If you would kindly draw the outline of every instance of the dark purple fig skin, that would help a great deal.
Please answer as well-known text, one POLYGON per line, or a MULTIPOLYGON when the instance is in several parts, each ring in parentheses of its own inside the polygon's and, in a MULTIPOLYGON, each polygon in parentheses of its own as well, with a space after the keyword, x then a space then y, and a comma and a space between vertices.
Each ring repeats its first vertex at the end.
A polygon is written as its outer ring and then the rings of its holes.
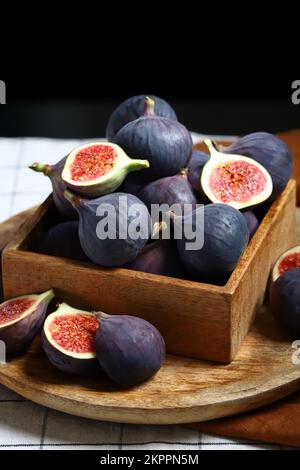
MULTIPOLYGON (((44 174, 49 177, 52 185, 53 191, 53 200, 56 207, 58 211, 64 220, 75 220, 79 218, 76 211, 69 202, 65 199, 64 195, 64 191, 67 187, 61 177, 61 174, 65 164, 67 156, 65 157, 56 164, 54 165, 45 165, 45 170, 44 174)), ((36 171, 43 171, 35 169, 35 163, 30 168, 36 171)))
POLYGON ((83 359, 72 357, 68 355, 63 353, 59 350, 54 347, 48 340, 44 332, 42 332, 42 346, 45 353, 52 365, 63 372, 87 376, 99 375, 103 372, 97 359, 98 358, 88 359, 83 359))
POLYGON ((123 192, 135 195, 135 196, 139 197, 139 194, 144 185, 138 184, 130 181, 128 177, 124 182, 119 192, 123 192))
POLYGON ((266 132, 257 132, 246 135, 229 146, 222 147, 222 151, 225 153, 231 153, 249 157, 255 160, 265 167, 266 170, 270 173, 273 183, 273 192, 271 196, 271 200, 275 200, 278 195, 283 191, 291 177, 292 171, 292 157, 288 146, 280 139, 274 135, 266 132))
POLYGON ((146 114, 138 119, 127 124, 121 128, 112 141, 121 146, 128 155, 133 158, 147 159, 150 164, 150 168, 138 172, 139 174, 131 174, 129 180, 140 184, 152 181, 161 178, 174 175, 187 165, 191 155, 193 145, 191 136, 189 132, 183 125, 176 121, 166 118, 161 118, 153 114, 146 114))
POLYGON ((67 221, 59 224, 51 228, 47 233, 44 239, 39 244, 37 248, 38 252, 53 256, 61 257, 81 261, 90 261, 82 250, 78 234, 79 228, 79 221, 67 221))
POLYGON ((128 123, 137 119, 144 114, 145 102, 145 97, 148 96, 155 101, 155 105, 154 110, 156 115, 162 117, 168 118, 174 120, 178 120, 175 112, 169 104, 164 100, 156 96, 150 95, 137 95, 139 96, 134 96, 127 99, 118 106, 113 112, 109 119, 106 131, 106 134, 108 141, 111 141, 117 133, 122 127, 128 123))
POLYGON ((8 328, 2 327, 0 329, 0 340, 4 342, 6 347, 6 354, 12 354, 17 353, 27 348, 32 341, 40 332, 42 328, 44 320, 46 315, 47 309, 50 299, 48 302, 42 301, 39 305, 35 311, 27 317, 7 327, 8 328))
POLYGON ((176 246, 172 240, 158 240, 147 245, 132 263, 127 266, 128 269, 132 269, 137 271, 172 277, 179 278, 185 278, 186 274, 178 255, 176 248, 176 246))
POLYGON ((251 211, 247 211, 242 213, 246 221, 248 227, 250 238, 253 236, 257 229, 259 225, 259 222, 255 214, 251 211))
POLYGON ((187 205, 185 209, 188 211, 192 211, 195 207, 197 203, 197 199, 188 181, 186 171, 182 170, 181 174, 173 176, 162 178, 147 184, 139 192, 139 197, 146 205, 151 212, 151 204, 166 204, 170 206, 174 204, 179 204, 183 211, 185 203, 187 205))
MULTIPOLYGON (((79 214, 79 237, 82 249, 88 258, 96 264, 104 266, 121 266, 133 261, 143 248, 148 241, 151 231, 151 224, 150 215, 144 203, 134 195, 123 193, 113 193, 91 200, 77 198, 77 203, 76 208, 79 214), (103 217, 97 216, 96 213, 98 206, 108 204, 114 207, 118 215, 119 212, 119 199, 122 195, 127 201, 128 213, 132 205, 138 205, 145 217, 145 226, 148 226, 148 238, 140 237, 135 240, 130 238, 128 235, 126 239, 118 238, 118 233, 116 239, 108 239, 100 240, 97 236, 96 231, 96 227, 103 217)), ((135 218, 135 216, 125 213, 124 217, 129 225, 135 218)), ((120 221, 117 219, 117 228, 120 221)))
POLYGON ((115 315, 111 316, 105 315, 100 321, 100 327, 96 334, 96 347, 97 355, 100 365, 105 372, 112 380, 120 385, 127 387, 132 387, 148 379, 152 376, 160 369, 165 357, 165 343, 159 331, 152 325, 148 322, 138 317, 123 315, 115 315))
MULTIPOLYGON (((225 204, 210 204, 197 209, 197 211, 204 211, 204 246, 199 250, 185 250, 185 243, 190 240, 185 240, 184 233, 182 239, 177 240, 177 245, 180 258, 184 266, 190 274, 203 277, 208 280, 221 279, 232 273, 249 241, 249 231, 245 219, 239 210, 225 204)), ((190 224, 195 232, 196 226, 195 212, 184 217, 184 223, 190 224)), ((182 220, 175 222, 176 223, 182 223, 182 220)))
POLYGON ((283 274, 272 284, 270 294, 270 305, 274 316, 282 327, 294 338, 299 338, 300 332, 300 268, 296 268, 283 274))
POLYGON ((192 155, 187 168, 188 168, 188 180, 193 189, 198 193, 202 192, 201 191, 200 184, 200 177, 204 166, 210 158, 209 155, 203 152, 197 150, 192 152, 192 155))

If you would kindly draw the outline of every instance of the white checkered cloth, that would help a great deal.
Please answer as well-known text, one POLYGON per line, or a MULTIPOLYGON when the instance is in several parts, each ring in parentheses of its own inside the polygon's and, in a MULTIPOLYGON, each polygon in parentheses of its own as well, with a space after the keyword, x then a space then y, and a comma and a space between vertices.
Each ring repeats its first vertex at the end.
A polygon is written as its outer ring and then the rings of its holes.
MULTIPOLYGON (((72 416, 43 407, 26 400, 0 385, 0 450, 5 449, 96 449, 100 450, 123 449, 168 449, 172 450, 247 449, 278 449, 283 447, 242 441, 212 436, 178 426, 129 425, 94 421, 72 416)), ((42 175, 38 175, 26 168, 34 161, 39 161, 50 164, 55 163, 64 156, 74 147, 84 142, 77 140, 61 140, 33 138, 0 138, 0 222, 25 209, 42 202, 51 191, 50 181, 42 175)), ((194 135, 196 141, 202 136, 194 135)))

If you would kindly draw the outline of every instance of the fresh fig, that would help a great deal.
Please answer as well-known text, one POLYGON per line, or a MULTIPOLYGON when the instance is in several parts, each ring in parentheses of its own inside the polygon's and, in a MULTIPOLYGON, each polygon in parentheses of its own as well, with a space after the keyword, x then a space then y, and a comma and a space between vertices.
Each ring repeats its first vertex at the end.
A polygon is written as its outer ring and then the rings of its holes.
POLYGON ((203 191, 210 201, 217 203, 222 203, 227 204, 237 209, 243 209, 257 205, 267 200, 271 196, 273 189, 272 180, 270 174, 261 164, 250 158, 235 154, 225 154, 218 151, 215 146, 208 138, 204 140, 210 152, 210 160, 204 165, 201 176, 201 186, 203 191))
MULTIPOLYGON (((128 123, 137 119, 144 114, 145 95, 137 95, 139 96, 134 96, 127 99, 118 106, 113 112, 109 119, 106 131, 106 134, 108 141, 111 141, 117 133, 122 127, 128 123)), ((154 110, 156 115, 162 117, 177 120, 177 117, 175 112, 172 108, 166 101, 161 98, 151 95, 147 95, 155 102, 155 106, 154 110)))
POLYGON ((79 215, 79 237, 82 248, 87 257, 94 263, 104 266, 121 266, 133 261, 148 241, 151 230, 151 224, 150 215, 146 206, 136 196, 124 193, 115 193, 107 195, 91 200, 85 199, 75 195, 66 189, 65 195, 77 210, 79 215), (130 234, 130 228, 135 228, 134 234, 130 234))
POLYGON ((134 121, 130 122, 120 129, 113 139, 114 142, 119 145, 130 155, 139 155, 140 158, 145 158, 150 161, 150 169, 140 171, 138 175, 130 175, 130 180, 139 183, 149 182, 167 176, 172 176, 179 172, 181 168, 186 167, 190 158, 192 150, 192 141, 190 133, 183 125, 176 121, 168 118, 157 117, 154 112, 155 102, 147 96, 145 103, 145 114, 141 117, 134 121))
POLYGON ((268 171, 271 176, 273 184, 273 190, 271 200, 273 200, 283 191, 291 177, 292 171, 292 157, 288 146, 280 139, 274 135, 266 132, 255 132, 242 137, 229 146, 223 146, 222 151, 226 153, 243 155, 253 159, 259 163, 268 171))
POLYGON ((204 165, 208 162, 210 156, 206 153, 201 151, 196 150, 191 153, 192 154, 191 158, 188 164, 188 174, 187 174, 189 182, 193 189, 198 193, 201 191, 200 184, 200 179, 204 165))
POLYGON ((179 278, 185 278, 185 272, 177 253, 176 247, 172 240, 160 240, 147 244, 133 262, 126 267, 137 271, 179 278))
POLYGON ((276 318, 279 323, 292 337, 299 338, 300 332, 300 268, 296 268, 285 272, 271 285, 270 298, 270 306, 275 318, 276 318))
POLYGON ((142 169, 149 168, 149 162, 146 160, 139 160, 135 158, 130 158, 118 145, 107 142, 93 142, 76 148, 68 155, 62 173, 62 179, 67 187, 86 197, 94 198, 114 191, 122 184, 128 173, 142 169))
POLYGON ((279 277, 285 273, 296 268, 300 268, 300 245, 292 248, 282 254, 276 262, 273 268, 272 273, 272 279, 274 283, 278 277, 279 277))
POLYGON ((46 313, 48 305, 54 296, 53 290, 48 290, 47 292, 37 295, 25 295, 8 300, 4 302, 0 305, 0 340, 5 342, 6 347, 6 351, 8 354, 18 352, 26 348, 37 334, 39 333, 42 327, 46 313))
POLYGON ((61 371, 75 374, 90 375, 102 371, 96 358, 95 341, 95 336, 99 326, 99 319, 97 315, 93 313, 70 307, 70 306, 62 302, 57 310, 48 316, 44 324, 42 336, 42 346, 50 362, 61 371))
POLYGON ((178 252, 184 266, 190 274, 202 277, 208 280, 213 280, 230 275, 235 268, 239 260, 249 241, 249 233, 246 221, 241 212, 234 208, 225 204, 211 204, 201 207, 192 213, 187 215, 182 219, 175 219, 176 224, 184 224, 183 237, 177 240, 178 252), (186 237, 185 233, 200 233, 203 228, 203 246, 193 250, 189 245, 193 240, 186 237), (204 228, 198 225, 204 221, 204 228), (203 211, 203 214, 197 214, 198 211, 203 211))
POLYGON ((53 200, 55 205, 57 209, 61 215, 65 220, 74 220, 78 218, 77 213, 70 203, 64 198, 64 191, 66 188, 66 186, 62 179, 61 174, 64 167, 66 161, 66 157, 54 165, 45 164, 34 162, 29 168, 36 172, 41 172, 46 176, 50 178, 52 184, 53 192, 53 200))
POLYGON ((101 367, 111 379, 122 386, 131 387, 136 385, 146 380, 155 374, 160 368, 165 357, 165 343, 159 331, 150 323, 140 318, 126 315, 108 315, 100 312, 100 327, 96 334, 96 346, 97 356, 101 367))
POLYGON ((256 216, 253 212, 249 210, 242 213, 246 221, 248 227, 250 238, 252 238, 252 237, 256 231, 259 225, 259 222, 256 216))
POLYGON ((79 225, 78 221, 70 221, 57 224, 48 231, 44 239, 38 244, 37 251, 48 255, 82 261, 89 261, 82 249, 81 246, 78 233, 79 225))

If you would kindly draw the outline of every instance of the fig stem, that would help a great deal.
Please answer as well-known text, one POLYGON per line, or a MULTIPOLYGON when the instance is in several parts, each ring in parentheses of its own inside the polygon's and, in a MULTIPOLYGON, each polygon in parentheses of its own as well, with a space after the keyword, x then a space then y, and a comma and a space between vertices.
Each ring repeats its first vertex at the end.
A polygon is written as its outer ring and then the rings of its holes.
POLYGON ((218 153, 218 149, 216 143, 212 141, 209 139, 204 139, 204 143, 207 147, 209 151, 211 156, 216 155, 214 154, 218 153))
POLYGON ((155 115, 154 109, 155 103, 155 101, 151 98, 147 96, 145 98, 145 115, 155 115))
POLYGON ((187 179, 188 169, 189 168, 182 168, 179 172, 178 174, 181 176, 186 177, 187 179))
POLYGON ((44 174, 44 175, 48 175, 49 174, 51 170, 51 166, 50 165, 37 162, 33 162, 29 167, 29 169, 31 169, 36 172, 40 172, 44 174))
POLYGON ((75 209, 77 205, 78 205, 81 199, 78 195, 76 195, 72 192, 70 190, 66 189, 65 191, 64 189, 64 195, 65 199, 67 199, 75 209))
POLYGON ((129 167, 131 171, 137 171, 142 169, 146 169, 150 167, 150 164, 148 160, 141 160, 132 158, 130 162, 130 163, 129 167))
POLYGON ((167 222, 163 221, 159 221, 161 222, 155 222, 153 225, 150 239, 158 239, 160 234, 162 234, 168 229, 168 225, 167 222))

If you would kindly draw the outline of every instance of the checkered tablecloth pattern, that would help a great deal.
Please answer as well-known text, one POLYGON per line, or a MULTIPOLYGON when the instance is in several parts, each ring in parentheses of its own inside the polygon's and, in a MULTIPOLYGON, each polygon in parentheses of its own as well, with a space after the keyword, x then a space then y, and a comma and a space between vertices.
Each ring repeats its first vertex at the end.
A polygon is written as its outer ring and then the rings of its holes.
MULTIPOLYGON (((215 449, 278 449, 280 446, 263 445, 212 436, 178 426, 129 425, 94 421, 72 416, 44 408, 20 397, 4 387, 0 385, 0 449, 97 449, 101 450, 122 449, 157 449, 202 450, 215 449)), ((42 175, 36 174, 27 168, 33 161, 40 161, 46 163, 54 163, 63 157, 74 147, 84 142, 77 140, 60 140, 32 138, 20 138, 16 139, 2 138, 0 142, 0 222, 25 209, 42 202, 51 191, 50 181, 42 175)), ((200 136, 194 135, 196 141, 200 136)))

